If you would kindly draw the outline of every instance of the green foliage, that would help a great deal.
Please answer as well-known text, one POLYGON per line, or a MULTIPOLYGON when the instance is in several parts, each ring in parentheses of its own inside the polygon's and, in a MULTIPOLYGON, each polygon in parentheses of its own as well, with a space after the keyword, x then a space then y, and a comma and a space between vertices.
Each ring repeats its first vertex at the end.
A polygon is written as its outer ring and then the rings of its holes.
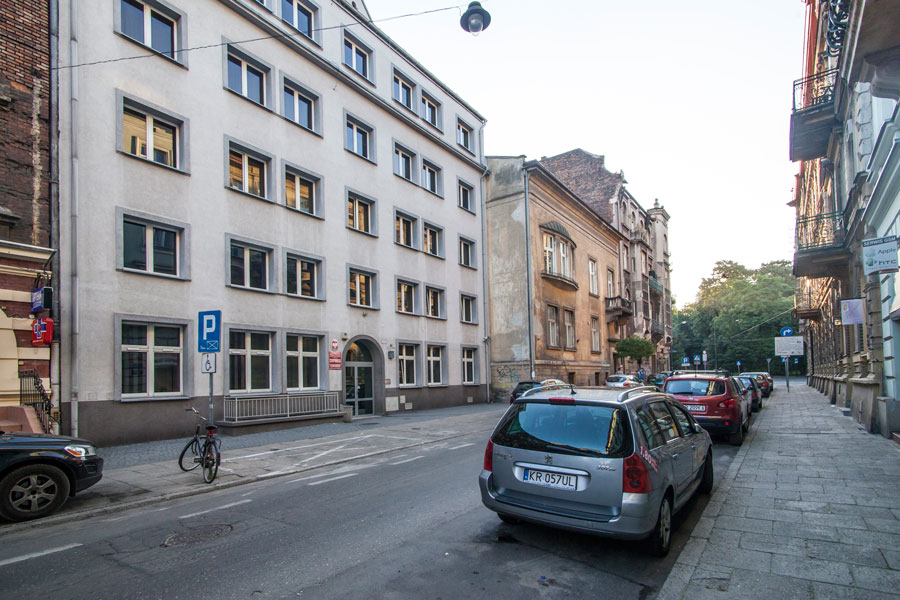
POLYGON ((710 368, 716 366, 734 371, 738 370, 736 361, 741 360, 740 370, 768 370, 777 371, 782 368, 780 358, 774 355, 774 340, 782 326, 797 326, 790 313, 794 303, 795 282, 789 261, 781 260, 763 264, 759 269, 751 270, 733 261, 720 261, 716 263, 711 277, 703 279, 695 303, 673 312, 673 365, 680 365, 682 356, 690 357, 707 350, 710 368), (771 366, 767 366, 766 358, 772 359, 771 366))
POLYGON ((616 343, 616 352, 620 355, 637 360, 639 367, 643 359, 653 355, 656 349, 655 344, 650 340, 634 336, 629 337, 616 343))

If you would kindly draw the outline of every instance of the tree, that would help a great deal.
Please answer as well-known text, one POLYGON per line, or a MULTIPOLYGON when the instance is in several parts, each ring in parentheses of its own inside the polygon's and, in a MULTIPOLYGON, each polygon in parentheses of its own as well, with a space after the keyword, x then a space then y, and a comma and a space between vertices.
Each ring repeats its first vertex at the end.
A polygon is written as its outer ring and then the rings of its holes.
POLYGON ((616 350, 618 354, 636 360, 640 369, 642 360, 654 354, 656 348, 654 343, 650 340, 634 336, 629 337, 616 343, 616 350))

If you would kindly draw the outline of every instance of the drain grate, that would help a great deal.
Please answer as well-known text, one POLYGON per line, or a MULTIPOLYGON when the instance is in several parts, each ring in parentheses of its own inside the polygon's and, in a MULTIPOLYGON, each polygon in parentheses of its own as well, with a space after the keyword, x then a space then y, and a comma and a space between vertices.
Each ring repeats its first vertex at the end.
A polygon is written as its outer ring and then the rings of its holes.
POLYGON ((173 534, 167 537, 162 545, 165 547, 174 547, 194 545, 215 539, 223 536, 233 530, 232 526, 227 524, 219 524, 200 527, 173 534))

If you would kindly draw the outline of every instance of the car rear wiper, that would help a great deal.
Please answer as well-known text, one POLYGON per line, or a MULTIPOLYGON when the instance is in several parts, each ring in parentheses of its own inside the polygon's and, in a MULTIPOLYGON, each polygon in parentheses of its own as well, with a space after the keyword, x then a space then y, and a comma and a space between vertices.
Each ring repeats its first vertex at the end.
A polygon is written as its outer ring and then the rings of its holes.
POLYGON ((599 451, 585 448, 575 448, 577 447, 561 444, 547 443, 545 447, 548 450, 558 450, 568 452, 572 452, 590 456, 594 456, 603 455, 599 451))

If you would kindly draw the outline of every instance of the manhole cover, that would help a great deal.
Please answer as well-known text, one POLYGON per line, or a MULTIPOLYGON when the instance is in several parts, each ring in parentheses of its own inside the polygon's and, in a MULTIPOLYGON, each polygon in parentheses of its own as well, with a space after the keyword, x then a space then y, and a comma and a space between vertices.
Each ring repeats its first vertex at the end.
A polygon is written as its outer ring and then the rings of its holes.
POLYGON ((168 536, 162 546, 169 547, 187 546, 205 542, 222 536, 228 533, 232 530, 232 526, 227 524, 220 524, 200 527, 168 536))

